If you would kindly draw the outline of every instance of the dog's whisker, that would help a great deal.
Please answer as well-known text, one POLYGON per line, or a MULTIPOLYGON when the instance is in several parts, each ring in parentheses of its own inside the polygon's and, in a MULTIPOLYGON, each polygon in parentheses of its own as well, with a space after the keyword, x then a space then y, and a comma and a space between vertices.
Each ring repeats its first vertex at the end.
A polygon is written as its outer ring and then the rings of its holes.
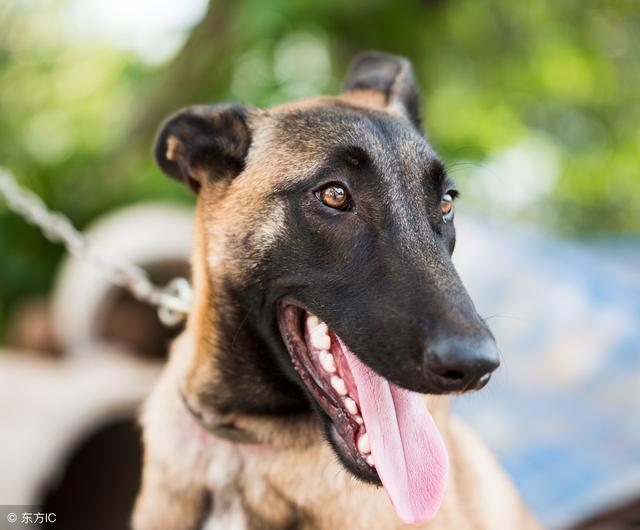
POLYGON ((487 322, 492 319, 508 319, 520 321, 525 321, 525 319, 519 316, 505 313, 497 313, 484 317, 480 317, 486 322, 487 322))
POLYGON ((249 310, 241 321, 235 333, 234 334, 231 344, 231 350, 235 350, 235 344, 245 323, 246 323, 250 315, 251 311, 252 310, 249 310))

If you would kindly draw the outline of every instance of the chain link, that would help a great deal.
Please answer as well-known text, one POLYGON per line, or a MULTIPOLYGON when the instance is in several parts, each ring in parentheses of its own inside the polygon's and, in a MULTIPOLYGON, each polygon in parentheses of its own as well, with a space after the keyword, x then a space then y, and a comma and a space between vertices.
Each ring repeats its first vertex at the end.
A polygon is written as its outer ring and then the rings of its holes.
POLYGON ((111 283, 127 289, 137 300, 159 307, 159 316, 163 323, 170 326, 175 325, 184 319, 190 310, 192 295, 188 282, 181 278, 173 279, 166 287, 158 287, 152 283, 146 271, 136 265, 122 261, 102 253, 92 245, 89 239, 75 228, 68 218, 60 213, 50 211, 39 197, 29 190, 19 185, 11 172, 0 167, 0 196, 4 197, 8 207, 28 222, 40 228, 44 236, 52 242, 62 243, 72 255, 90 262, 99 268, 111 283))

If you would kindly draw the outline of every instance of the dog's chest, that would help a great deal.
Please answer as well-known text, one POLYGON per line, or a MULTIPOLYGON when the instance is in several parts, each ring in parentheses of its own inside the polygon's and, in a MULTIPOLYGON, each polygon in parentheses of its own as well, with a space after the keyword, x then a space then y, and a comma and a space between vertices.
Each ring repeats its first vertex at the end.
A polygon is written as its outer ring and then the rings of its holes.
POLYGON ((203 530, 303 530, 311 527, 303 522, 301 507, 296 507, 286 494, 272 484, 267 471, 276 459, 271 453, 258 450, 256 456, 252 455, 253 449, 246 451, 229 446, 225 441, 216 445, 209 467, 207 477, 213 500, 210 513, 203 526, 203 530))
POLYGON ((212 460, 209 475, 213 497, 212 511, 203 528, 209 530, 334 530, 339 528, 362 529, 381 528, 394 529, 399 522, 383 489, 357 482, 344 470, 330 452, 329 448, 323 445, 306 451, 278 453, 251 452, 247 454, 233 453, 223 450, 212 460))

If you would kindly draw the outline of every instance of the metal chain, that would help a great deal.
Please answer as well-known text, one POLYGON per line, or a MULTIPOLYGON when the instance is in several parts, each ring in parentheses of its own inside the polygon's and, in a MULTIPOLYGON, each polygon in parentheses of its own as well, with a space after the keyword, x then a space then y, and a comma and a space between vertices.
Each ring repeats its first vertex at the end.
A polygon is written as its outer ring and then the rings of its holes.
POLYGON ((138 300, 158 307, 159 317, 164 324, 172 326, 184 320, 190 309, 192 298, 190 284, 184 278, 175 278, 164 287, 158 287, 152 283, 146 271, 137 266, 103 254, 93 246, 88 238, 76 229, 67 217, 60 213, 50 211, 41 199, 31 191, 19 185, 11 172, 0 167, 0 194, 5 200, 10 209, 21 216, 28 222, 40 228, 44 236, 52 242, 62 243, 71 255, 87 260, 102 270, 111 283, 127 289, 138 300))

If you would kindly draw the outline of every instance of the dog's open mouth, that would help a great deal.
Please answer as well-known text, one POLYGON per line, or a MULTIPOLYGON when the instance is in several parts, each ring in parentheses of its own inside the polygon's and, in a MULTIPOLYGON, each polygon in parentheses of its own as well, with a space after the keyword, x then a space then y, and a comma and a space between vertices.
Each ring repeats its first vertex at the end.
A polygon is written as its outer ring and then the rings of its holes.
POLYGON ((366 366, 324 322, 300 307, 290 304, 281 304, 279 308, 279 323, 282 336, 291 357, 295 369, 311 394, 329 419, 329 435, 343 463, 358 476, 371 482, 383 484, 400 518, 408 524, 433 518, 441 503, 448 472, 448 458, 442 439, 427 409, 421 395, 398 387, 366 366))

